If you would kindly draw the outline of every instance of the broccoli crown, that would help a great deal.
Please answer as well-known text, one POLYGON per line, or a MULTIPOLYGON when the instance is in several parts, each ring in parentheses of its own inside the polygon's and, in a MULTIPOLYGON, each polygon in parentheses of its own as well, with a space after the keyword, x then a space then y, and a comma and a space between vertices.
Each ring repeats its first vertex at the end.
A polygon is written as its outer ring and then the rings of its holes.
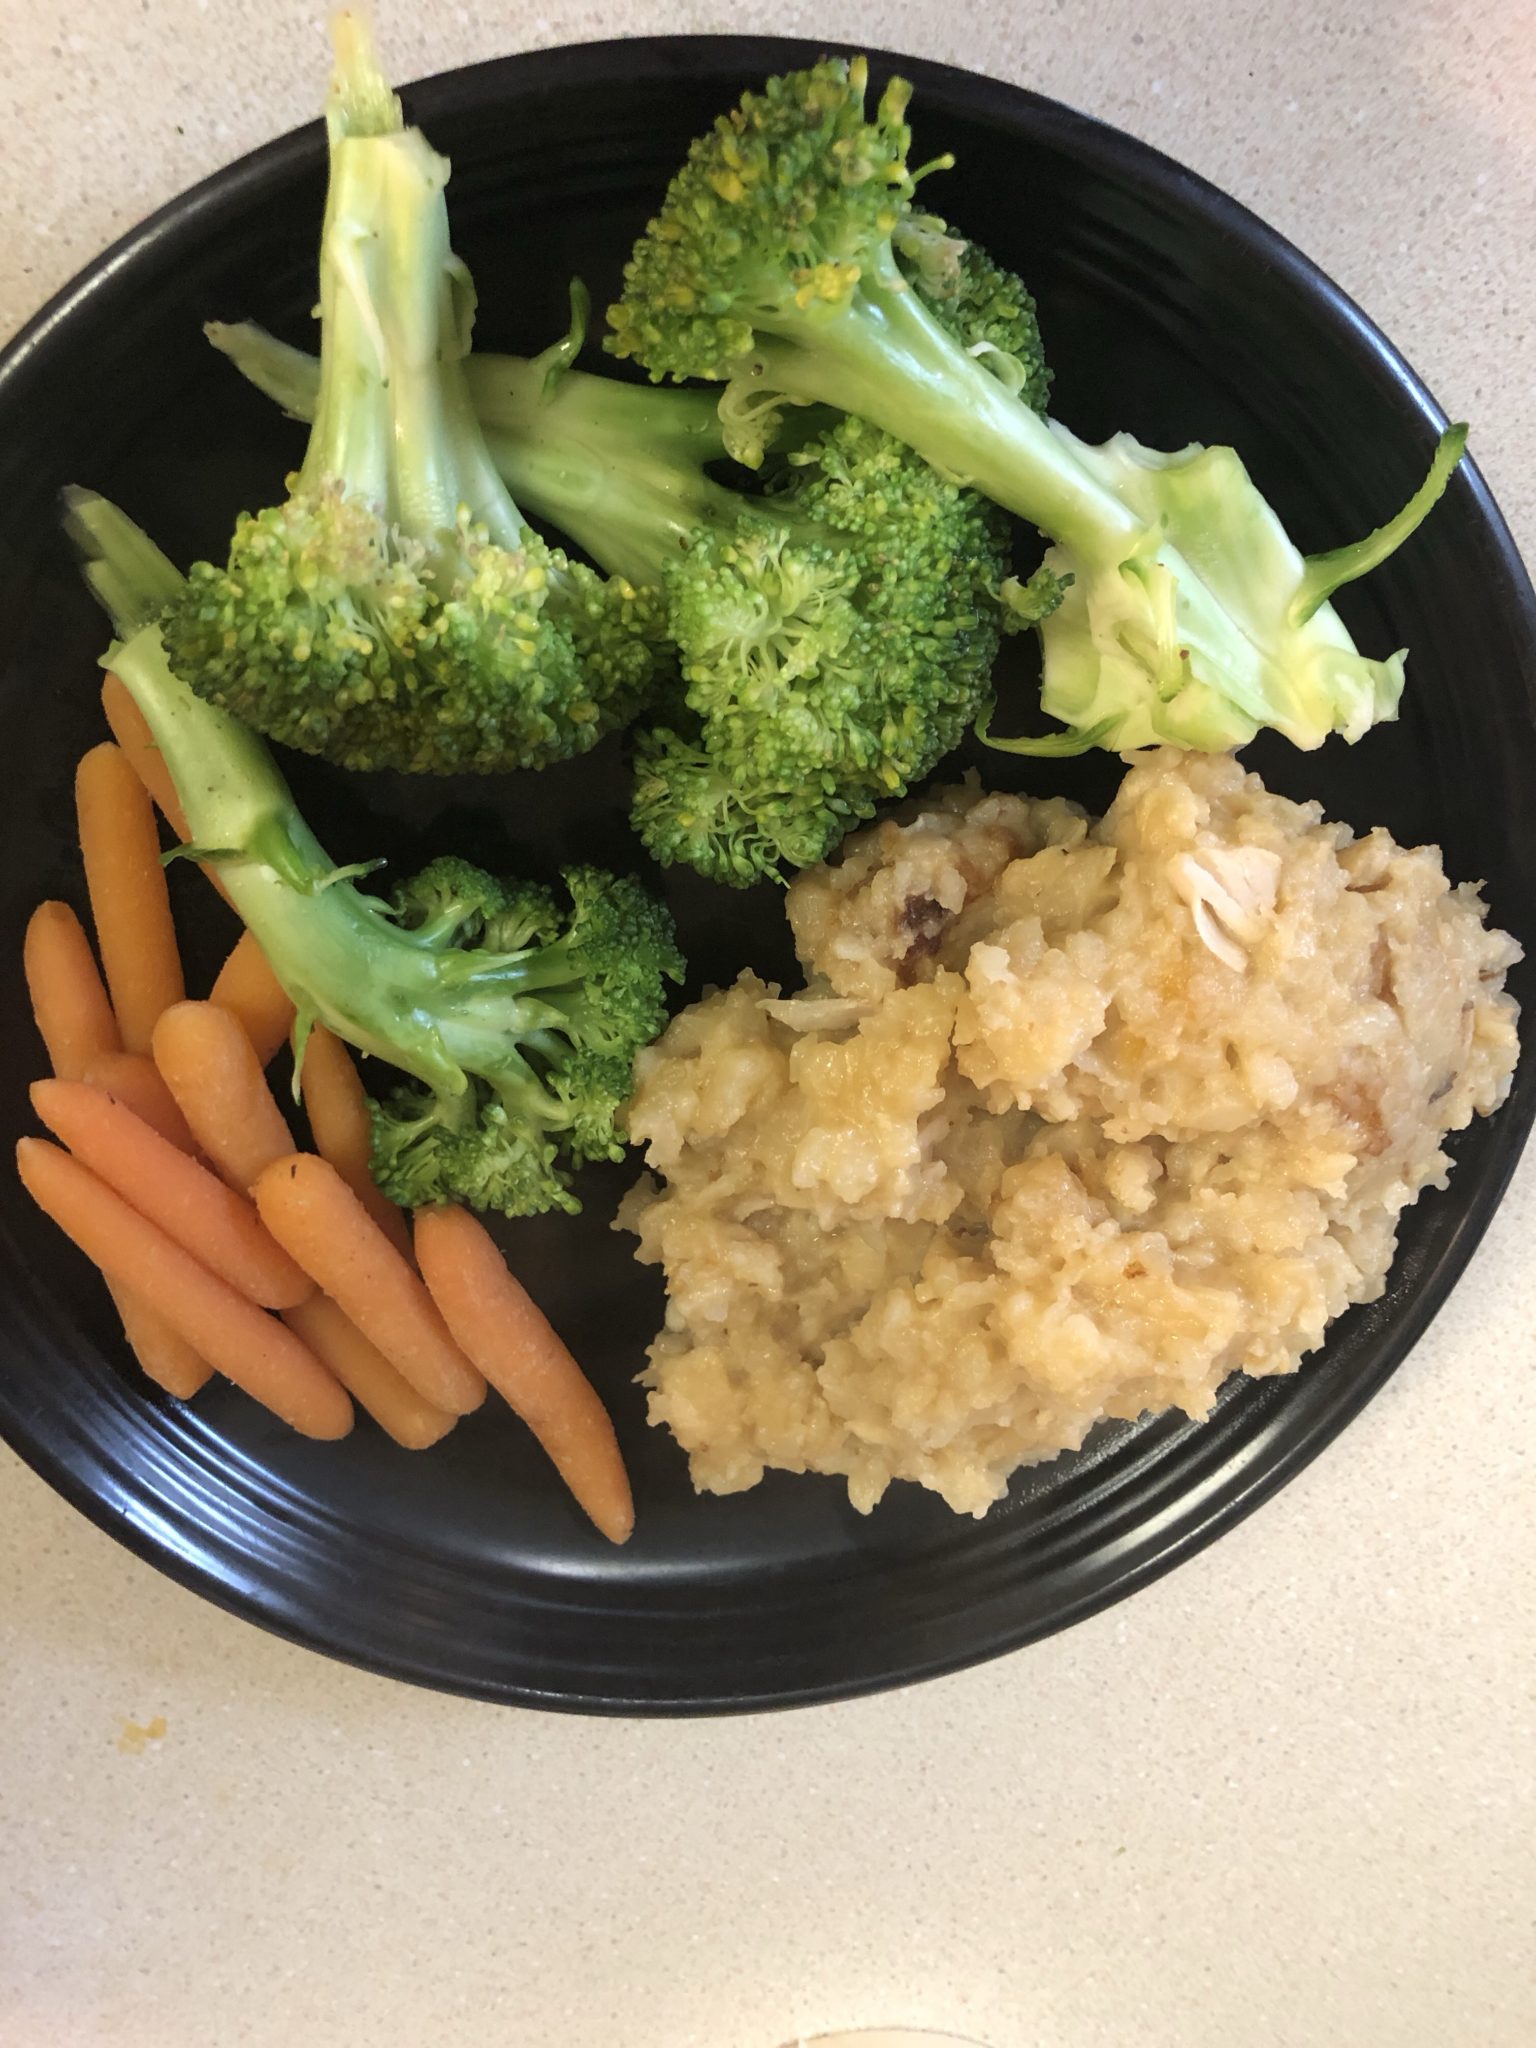
POLYGON ((934 215, 907 214, 894 230, 893 241, 901 271, 941 322, 969 350, 977 352, 1025 405, 1037 412, 1045 412, 1052 382, 1042 343, 1035 300, 1021 279, 934 215))
POLYGON ((473 324, 474 288, 449 243, 445 193, 449 167, 403 119, 354 17, 338 18, 338 68, 329 109, 330 179, 320 258, 321 361, 308 449, 284 504, 239 519, 226 562, 197 564, 163 622, 169 658, 200 694, 271 737, 349 768, 445 772, 535 767, 580 753, 636 713, 658 664, 661 615, 655 595, 573 563, 529 528, 491 460, 463 370, 473 324))
POLYGON ((821 783, 788 791, 772 784, 742 783, 706 749, 696 720, 690 719, 686 731, 662 726, 638 732, 635 743, 632 823, 648 851, 663 865, 689 865, 710 880, 737 888, 780 875, 780 864, 801 868, 821 858, 868 809, 821 783))
POLYGON ((684 860, 718 879, 746 884, 786 861, 795 867, 816 861, 883 798, 901 794, 958 743, 986 697, 1000 629, 993 593, 1007 564, 1005 523, 992 506, 939 474, 895 439, 860 420, 846 419, 796 455, 783 487, 762 501, 744 500, 733 528, 701 533, 666 578, 670 622, 686 687, 689 727, 648 736, 638 747, 634 821, 647 848, 662 861, 684 860))
POLYGON ((609 313, 612 352, 638 359, 653 376, 728 378, 753 346, 756 333, 783 305, 813 317, 846 304, 869 265, 890 266, 889 241, 915 186, 906 162, 911 138, 905 115, 911 88, 899 78, 890 82, 871 121, 866 115, 867 63, 826 60, 807 70, 771 79, 761 93, 749 93, 694 144, 626 268, 624 297, 609 313))
POLYGON ((582 865, 564 871, 565 905, 539 885, 500 882, 465 861, 439 859, 396 892, 392 910, 406 940, 435 954, 456 1001, 446 1037, 466 1076, 462 1088, 401 1086, 373 1105, 374 1174, 384 1191, 406 1207, 453 1199, 514 1214, 578 1206, 567 1181, 571 1164, 622 1157, 621 1114, 630 1092, 634 1055, 665 1022, 664 982, 683 972, 669 915, 636 881, 582 865))

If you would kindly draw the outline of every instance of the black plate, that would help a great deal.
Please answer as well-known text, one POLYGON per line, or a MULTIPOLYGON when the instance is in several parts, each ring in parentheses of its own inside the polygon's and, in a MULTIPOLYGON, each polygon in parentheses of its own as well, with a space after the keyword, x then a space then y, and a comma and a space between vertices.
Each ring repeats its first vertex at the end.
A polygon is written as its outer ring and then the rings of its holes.
MULTIPOLYGON (((646 1429, 634 1374, 659 1317, 661 1291, 607 1224, 628 1169, 591 1175, 586 1215, 509 1228, 509 1251, 612 1403, 637 1487, 638 1533, 617 1553, 590 1534, 524 1434, 503 1411, 478 1417, 425 1457, 396 1451, 368 1424, 339 1448, 303 1443, 227 1387, 181 1410, 144 1386, 127 1363, 103 1294, 73 1253, 0 1176, 8 1335, 0 1426, 23 1456, 98 1523, 188 1585, 282 1634, 393 1675, 499 1700, 635 1713, 752 1708, 852 1694, 951 1669, 1030 1641, 1134 1589, 1232 1524, 1308 1461, 1384 1383, 1445 1297, 1498 1201, 1536 1106, 1528 1058, 1506 1108, 1459 1140, 1452 1187, 1409 1213, 1389 1295, 1339 1322, 1323 1355, 1291 1380, 1231 1384, 1212 1420, 1111 1428, 1083 1453, 1021 1475, 1008 1500, 978 1526, 907 1486, 862 1520, 834 1481, 778 1477, 734 1500, 695 1500, 671 1439, 646 1429)), ((1233 440, 1304 548, 1351 539, 1397 507, 1421 475, 1442 414, 1384 338, 1298 253, 1218 191, 1143 146, 1046 100, 954 70, 902 60, 915 84, 920 153, 957 152, 940 203, 1037 289, 1063 417, 1090 439, 1124 426, 1153 444, 1233 440)), ((317 126, 275 143, 193 190, 119 244, 37 318, 0 363, 0 696, 11 759, 0 836, 0 958, 17 962, 25 916, 44 894, 82 898, 67 789, 74 760, 101 732, 94 677, 104 629, 54 534, 56 488, 75 479, 116 496, 180 559, 220 551, 235 508, 274 499, 301 443, 203 344, 204 318, 253 316, 305 337, 325 163, 317 126)), ((412 87, 407 108, 452 159, 455 238, 478 278, 484 344, 532 348, 561 329, 568 274, 585 274, 600 304, 685 143, 748 84, 820 53, 801 43, 679 37, 590 46, 507 59, 412 87)), ((1367 649, 1413 648, 1403 722, 1312 756, 1260 743, 1250 757, 1275 786, 1362 826, 1441 844, 1454 877, 1487 877, 1494 916, 1530 944, 1536 889, 1536 601, 1478 474, 1465 466, 1424 531, 1341 607, 1367 649)), ((620 766, 611 747, 602 758, 535 778, 456 784, 339 777, 296 763, 298 790, 339 859, 453 849, 484 859, 628 858, 620 766)), ((737 897, 700 887, 675 890, 696 981, 787 961, 775 894, 737 897)), ((14 966, 0 1017, 0 1116, 10 1134, 27 1127, 25 1084, 41 1062, 14 966)), ((989 756, 993 781, 1107 801, 1115 762, 1025 767, 989 756)), ((197 972, 209 971, 232 935, 197 876, 176 876, 197 972)), ((1529 965, 1511 983, 1529 1001, 1529 965)))

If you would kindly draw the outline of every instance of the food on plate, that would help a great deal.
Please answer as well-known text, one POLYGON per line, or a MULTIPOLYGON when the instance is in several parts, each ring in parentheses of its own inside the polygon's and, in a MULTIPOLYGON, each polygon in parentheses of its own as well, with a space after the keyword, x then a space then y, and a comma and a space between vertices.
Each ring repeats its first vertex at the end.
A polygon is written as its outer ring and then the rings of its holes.
POLYGON ((375 1223, 336 1170, 318 1156, 295 1153, 273 1162, 259 1177, 252 1192, 264 1223, 302 1268, 429 1403, 456 1416, 473 1412, 485 1398, 485 1381, 457 1348, 419 1275, 375 1223))
POLYGON ((373 1111, 357 1068, 345 1044, 318 1022, 305 1037, 298 1061, 300 1089, 316 1152, 333 1166, 397 1249, 410 1257, 410 1234, 400 1209, 383 1195, 372 1174, 373 1111))
POLYGON ((114 507, 86 493, 74 493, 69 517, 97 595, 112 607, 120 641, 108 658, 146 717, 172 774, 198 852, 217 861, 226 892, 297 1011, 300 1038, 313 1020, 411 1077, 375 1106, 373 1172, 384 1194, 408 1208, 458 1200, 515 1215, 578 1207, 569 1176, 576 1163, 623 1157, 617 1121, 629 1091, 634 1052, 655 1035, 666 1015, 665 984, 683 973, 670 916, 637 880, 581 865, 564 871, 565 904, 542 886, 496 880, 460 860, 441 858, 385 899, 362 891, 322 852, 262 741, 227 713, 200 700, 167 663, 157 621, 181 578, 114 507))
POLYGON ((102 1054, 90 1061, 79 1078, 125 1105, 135 1116, 183 1152, 193 1153, 199 1150, 181 1110, 154 1058, 120 1051, 102 1054))
POLYGON ((458 1415, 427 1401, 342 1310, 325 1294, 317 1291, 309 1300, 284 1314, 284 1320, 354 1399, 396 1443, 409 1450, 425 1450, 440 1441, 456 1425, 458 1415))
POLYGON ((114 737, 80 764, 78 820, 105 987, 74 912, 45 904, 28 927, 26 976, 54 1072, 32 1102, 69 1151, 25 1138, 17 1162, 26 1190, 102 1269, 145 1373, 183 1399, 218 1371, 312 1437, 345 1435, 357 1403, 401 1446, 426 1449, 497 1389, 532 1431, 599 1532, 627 1541, 634 1501, 607 1409, 470 1208, 519 1217, 577 1209, 576 1170, 643 1142, 651 1172, 620 1212, 670 1297, 644 1381, 702 1491, 739 1491, 772 1467, 840 1474, 861 1510, 903 1477, 981 1515, 1020 1465, 1078 1446, 1100 1419, 1208 1409, 1228 1375, 1289 1373, 1346 1306, 1382 1292, 1402 1209, 1449 1170, 1441 1140, 1504 1099, 1517 1050, 1504 973, 1519 952, 1430 851, 1351 831, 1267 790, 1225 753, 1270 726, 1305 748, 1397 715, 1404 657, 1363 657, 1328 600, 1414 532, 1460 461, 1466 430, 1450 428, 1409 505, 1360 544, 1304 559, 1230 448, 1089 447, 1046 414, 1050 374, 1025 284, 917 201, 907 100, 899 79, 868 109, 866 65, 829 60, 749 94, 695 146, 629 261, 607 345, 660 380, 699 377, 724 390, 662 391, 579 370, 588 301, 575 284, 569 332, 536 358, 471 353, 475 291, 449 240, 446 163, 405 119, 354 16, 336 25, 316 361, 247 322, 210 338, 310 430, 285 501, 238 520, 227 560, 180 573, 123 513, 84 490, 66 493, 66 521, 117 636, 101 701, 114 737), (556 890, 441 856, 385 894, 325 855, 260 734, 350 770, 493 771, 565 761, 633 725, 631 821, 650 855, 735 887, 800 868, 787 902, 808 987, 787 997, 750 971, 667 1024, 667 988, 684 974, 670 914, 638 878, 570 862, 556 890), (1096 823, 1064 801, 949 788, 848 839, 975 729, 996 748, 1033 755, 1136 749, 1115 805, 1096 823), (162 861, 194 859, 245 926, 205 1001, 187 1001, 162 861), (992 662, 1007 629, 1039 631, 1048 736, 992 736, 992 662), (314 1151, 301 1151, 265 1072, 287 1041, 314 1151), (1012 513, 1040 529, 1044 561, 1014 577, 1012 513), (592 558, 587 568, 527 525, 530 512, 592 558), (367 1089, 353 1049, 396 1076, 367 1089))
POLYGON ((104 1273, 109 1281, 150 1302, 193 1351, 302 1434, 324 1439, 341 1438, 353 1425, 352 1403, 342 1387, 290 1330, 217 1275, 78 1160, 46 1140, 26 1136, 17 1142, 18 1176, 34 1201, 104 1273))
POLYGON ((463 1208, 420 1209, 415 1216, 415 1256, 428 1289, 457 1345, 536 1435, 576 1500, 607 1539, 621 1545, 633 1531, 634 1511, 628 1478, 609 1414, 565 1345, 510 1270, 483 1225, 463 1208))
POLYGON ((102 1275, 122 1324, 125 1339, 145 1376, 178 1399, 188 1401, 212 1378, 213 1368, 140 1291, 102 1275))
POLYGON ((245 1196, 264 1167, 293 1150, 293 1137, 246 1031, 235 1012, 211 1002, 186 1001, 167 1009, 156 1023, 152 1041, 155 1069, 183 1119, 183 1150, 199 1149, 231 1188, 245 1196))
POLYGON ((296 1004, 273 972, 255 934, 247 929, 241 934, 215 980, 208 1000, 232 1012, 240 1021, 264 1069, 288 1040, 296 1017, 296 1004))
MULTIPOLYGON (((706 393, 636 387, 569 368, 583 338, 584 300, 577 293, 570 336, 538 358, 470 357, 469 384, 495 463, 519 500, 577 542, 605 570, 659 590, 683 686, 674 704, 640 716, 632 821, 647 850, 662 864, 682 862, 735 887, 822 858, 854 823, 922 777, 963 738, 988 700, 1002 617, 997 597, 1010 566, 1006 523, 995 507, 938 472, 893 437, 852 418, 814 420, 760 496, 731 487, 708 473, 726 450, 715 399, 706 393)), ((211 332, 252 380, 302 417, 313 415, 318 376, 314 361, 248 325, 211 332)), ((1032 305, 1019 287, 1016 342, 1046 382, 1032 305)))
POLYGON ((52 1079, 32 1084, 31 1103, 40 1121, 90 1170, 229 1285, 259 1306, 280 1310, 296 1305, 311 1293, 313 1284, 264 1229, 248 1197, 235 1191, 113 1097, 86 1083, 52 1079))
POLYGON ((77 914, 63 902, 47 901, 38 906, 28 922, 23 949, 24 973, 34 1017, 55 1075, 68 1079, 81 1078, 94 1059, 121 1048, 121 1036, 87 936, 77 914))
POLYGON ((131 1052, 148 1054, 153 1024, 163 1008, 183 998, 183 976, 153 808, 146 790, 120 749, 109 741, 91 749, 80 762, 76 779, 76 802, 80 845, 102 967, 123 1046, 131 1052))
POLYGON ((1382 1294, 1402 1209, 1450 1170, 1442 1139, 1504 1100, 1516 1059, 1516 1005, 1501 989, 1519 947, 1487 924, 1475 887, 1448 885, 1435 849, 1402 849, 1381 829, 1362 836, 1272 792, 1230 758, 1161 750, 1135 759, 1106 817, 1095 823, 1070 804, 952 787, 852 839, 839 862, 798 878, 787 905, 808 986, 786 997, 751 974, 682 1013, 640 1061, 629 1126, 655 1174, 625 1204, 641 1258, 666 1270, 668 1318, 649 1355, 650 1412, 687 1450, 696 1486, 721 1493, 754 1485, 768 1466, 841 1474, 863 1510, 897 1477, 919 1481, 963 1513, 984 1513, 1018 1466, 1080 1445, 1095 1422, 1169 1409, 1204 1415, 1229 1373, 1290 1373, 1347 1306, 1382 1294))
POLYGON ((1268 725, 1310 748, 1336 730, 1352 741, 1397 710, 1404 660, 1362 657, 1328 598, 1400 545, 1437 500, 1464 447, 1465 428, 1447 430, 1422 487, 1397 518, 1357 545, 1303 559, 1232 449, 1197 446, 1162 454, 1121 433, 1095 449, 1043 414, 1032 362, 1015 348, 1017 286, 968 241, 913 206, 920 179, 950 160, 910 167, 909 84, 893 78, 870 114, 865 61, 827 60, 750 93, 695 144, 629 262, 607 345, 660 377, 723 381, 722 414, 732 452, 754 463, 779 429, 785 405, 832 405, 907 441, 918 453, 1037 527, 1051 544, 1040 572, 1015 593, 1023 618, 1040 629, 1044 706, 1067 730, 1014 748, 1051 755, 1098 745, 1119 751, 1160 742, 1213 751, 1243 744, 1268 725), (947 291, 955 311, 946 319, 930 301, 947 291))
POLYGON ((226 564, 199 563, 168 601, 163 631, 173 667, 203 696, 271 737, 349 768, 441 773, 530 767, 580 754, 635 713, 651 686, 658 662, 654 600, 621 578, 606 580, 534 535, 493 466, 463 382, 475 301, 469 274, 451 249, 445 195, 449 166, 403 118, 356 16, 336 17, 336 71, 327 108, 331 174, 320 244, 320 395, 307 451, 284 503, 238 520, 226 564))

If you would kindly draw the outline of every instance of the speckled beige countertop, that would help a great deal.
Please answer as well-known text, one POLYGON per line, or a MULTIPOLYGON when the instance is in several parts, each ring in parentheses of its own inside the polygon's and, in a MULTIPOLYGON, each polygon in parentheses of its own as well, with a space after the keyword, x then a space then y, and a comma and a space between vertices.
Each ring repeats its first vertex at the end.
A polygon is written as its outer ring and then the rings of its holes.
MULTIPOLYGON (((0 2044, 26 2048, 769 2048, 800 2030, 896 2021, 976 2034, 1003 2048, 1525 2048, 1536 2038, 1532 1415, 1536 1399, 1536 1159, 1530 1160, 1457 1294, 1404 1370, 1339 1443, 1262 1513, 1152 1590, 1057 1639, 967 1676, 853 1706, 732 1724, 605 1724, 494 1710, 403 1688, 283 1645, 186 1594, 97 1532, 6 1454, 0 1476, 0 2044)), ((1536 552, 1536 84, 1530 0, 1036 0, 1017 8, 983 0, 789 1, 770 18, 784 32, 862 37, 1021 80, 1151 139, 1239 195, 1318 258, 1401 343, 1451 412, 1475 421, 1477 453, 1529 554, 1536 552)), ((96 0, 88 9, 0 0, 0 330, 9 330, 107 241, 190 180, 312 113, 324 58, 316 0, 96 0)), ((770 26, 745 5, 378 2, 385 54, 402 78, 526 45, 630 32, 770 26)))

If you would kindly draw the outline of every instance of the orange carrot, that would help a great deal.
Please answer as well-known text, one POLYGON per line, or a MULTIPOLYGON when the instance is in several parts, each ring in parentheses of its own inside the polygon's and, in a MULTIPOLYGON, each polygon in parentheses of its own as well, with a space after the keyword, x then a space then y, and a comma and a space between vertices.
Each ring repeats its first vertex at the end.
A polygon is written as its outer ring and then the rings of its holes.
POLYGON ((179 1399, 188 1400, 211 1378, 212 1368, 148 1300, 132 1288, 108 1278, 107 1285, 123 1325, 124 1335, 146 1376, 179 1399))
POLYGON ((166 1006, 183 998, 184 984, 152 805, 145 789, 118 746, 105 742, 84 755, 77 772, 76 795, 80 840, 98 945, 123 1044, 131 1051, 147 1052, 155 1019, 166 1006))
POLYGON ((352 1406, 346 1393, 292 1332, 206 1269, 180 1245, 121 1198, 82 1163, 42 1139, 24 1138, 17 1145, 17 1166, 22 1183, 37 1204, 109 1278, 148 1297, 179 1335, 214 1367, 302 1433, 319 1439, 345 1436, 352 1423, 352 1406))
POLYGON ((456 1418, 426 1402, 400 1373, 356 1327, 337 1304, 319 1292, 300 1307, 285 1312, 284 1319, 356 1400, 394 1440, 407 1449, 424 1449, 441 1439, 454 1425, 456 1418))
POLYGON ((208 1000, 234 1012, 242 1022, 263 1068, 287 1039, 294 1020, 295 1006, 273 973, 253 933, 244 931, 217 977, 208 1000))
POLYGON ((455 1342, 535 1433, 575 1498, 600 1531, 617 1545, 627 1541, 634 1521, 631 1489, 609 1414, 566 1346, 509 1269, 489 1233, 466 1209, 440 1206, 415 1212, 415 1244, 419 1268, 455 1342))
POLYGON ((208 1001, 175 1004, 159 1018, 152 1041, 157 1071, 203 1152, 232 1188, 246 1194, 264 1167, 293 1150, 293 1139, 244 1027, 233 1011, 208 1001))
POLYGON ((171 1092, 152 1059, 137 1053, 116 1052, 100 1055, 90 1063, 81 1079, 115 1098, 178 1149, 193 1155, 198 1149, 197 1142, 171 1092))
POLYGON ((261 1218, 274 1238, 429 1403, 454 1415, 472 1412, 484 1398, 486 1383, 458 1351, 418 1275, 384 1235, 334 1168, 314 1155, 293 1154, 267 1168, 252 1189, 261 1218))
POLYGON ((333 1166, 402 1255, 411 1257, 410 1235, 402 1212, 384 1196, 372 1178, 370 1163, 372 1141, 371 1118, 367 1096, 348 1047, 323 1025, 315 1024, 305 1044, 301 1064, 301 1091, 316 1150, 333 1166))
POLYGON ((42 903, 28 922, 24 945, 24 972, 38 1029, 43 1039, 55 1074, 66 1079, 79 1079, 92 1059, 121 1047, 121 1036, 86 935, 76 912, 60 901, 42 903))
POLYGON ((102 706, 112 735, 127 761, 162 814, 179 842, 186 843, 190 836, 185 816, 169 769, 142 711, 125 684, 111 671, 104 677, 101 693, 102 706))
MULTIPOLYGON (((121 679, 109 671, 103 681, 101 696, 103 710, 114 738, 178 841, 185 844, 191 835, 172 777, 146 718, 121 679)), ((228 892, 213 863, 199 863, 202 873, 228 902, 228 892)))
POLYGON ((294 1307, 312 1292, 308 1279, 265 1231, 249 1200, 226 1187, 212 1172, 167 1141, 121 1102, 85 1083, 52 1080, 33 1084, 30 1098, 40 1119, 82 1163, 226 1283, 263 1307, 294 1307))

